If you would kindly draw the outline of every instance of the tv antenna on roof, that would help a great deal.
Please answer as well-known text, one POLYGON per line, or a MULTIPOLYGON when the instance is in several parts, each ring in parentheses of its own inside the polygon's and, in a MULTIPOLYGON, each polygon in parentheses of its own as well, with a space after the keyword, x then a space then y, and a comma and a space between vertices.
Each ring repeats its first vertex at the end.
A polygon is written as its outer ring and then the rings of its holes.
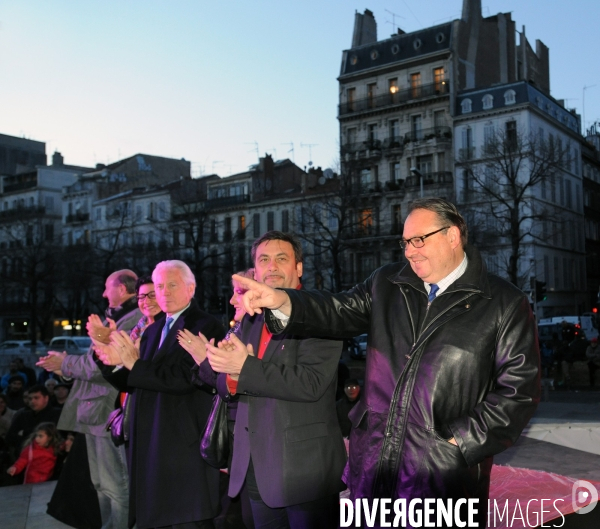
POLYGON ((247 152, 250 152, 255 151, 257 155, 257 159, 260 160, 260 155, 259 146, 257 142, 256 141, 252 142, 246 142, 245 144, 249 145, 253 145, 256 147, 250 151, 247 152))
POLYGON ((386 23, 388 23, 392 24, 393 28, 393 33, 395 33, 396 32, 398 27, 395 21, 396 17, 404 19, 406 17, 402 17, 402 16, 392 12, 387 9, 383 10, 391 15, 392 15, 392 21, 386 20, 386 23))
POLYGON ((309 149, 309 160, 308 165, 311 166, 313 165, 312 158, 312 147, 320 145, 318 144, 305 144, 301 143, 301 147, 308 147, 309 149))
POLYGON ((295 165, 294 143, 292 142, 288 143, 282 143, 282 145, 286 145, 291 146, 291 149, 287 151, 289 155, 290 151, 292 154, 292 161, 295 165))

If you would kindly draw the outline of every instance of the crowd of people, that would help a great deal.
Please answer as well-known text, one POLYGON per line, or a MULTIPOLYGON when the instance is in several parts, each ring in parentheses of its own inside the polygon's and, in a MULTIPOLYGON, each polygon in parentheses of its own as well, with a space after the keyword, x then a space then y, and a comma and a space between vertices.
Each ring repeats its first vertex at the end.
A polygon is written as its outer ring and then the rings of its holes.
POLYGON ((24 365, 22 359, 18 358, 10 363, 9 371, 4 377, 4 392, 0 394, 0 486, 24 483, 36 483, 59 477, 63 461, 69 452, 74 432, 64 430, 59 432, 56 428, 62 409, 70 390, 70 385, 53 378, 37 377, 34 370, 24 365))
POLYGON ((259 528, 328 529, 339 526, 339 493, 348 486, 351 498, 475 498, 481 501, 479 521, 483 524, 492 457, 515 441, 532 414, 539 399, 539 358, 532 315, 524 293, 488 273, 476 249, 467 244, 467 227, 455 207, 443 199, 415 200, 407 217, 401 242, 408 264, 396 263, 377 270, 363 283, 340 294, 302 289, 303 249, 295 235, 271 230, 255 240, 251 249, 253 268, 232 276, 234 320, 229 332, 194 301, 196 281, 187 264, 176 260, 159 262, 150 276, 140 278, 131 270, 117 270, 106 278, 104 295, 109 305, 103 318, 91 314, 86 327, 93 344, 85 356, 52 351, 37 363, 49 374, 45 384, 28 387, 28 410, 16 411, 29 377, 19 364, 10 367, 6 393, 0 400, 0 429, 13 452, 7 476, 42 480, 59 475, 48 513, 76 528, 211 528, 223 505, 221 490, 225 479, 228 495, 239 504, 241 514, 233 527, 259 528), (226 402, 229 457, 225 470, 213 467, 201 456, 200 445, 209 416, 220 401, 226 402), (349 378, 338 385, 342 341, 363 333, 369 334, 365 382, 349 378), (59 474, 54 471, 61 456, 63 460, 59 474))

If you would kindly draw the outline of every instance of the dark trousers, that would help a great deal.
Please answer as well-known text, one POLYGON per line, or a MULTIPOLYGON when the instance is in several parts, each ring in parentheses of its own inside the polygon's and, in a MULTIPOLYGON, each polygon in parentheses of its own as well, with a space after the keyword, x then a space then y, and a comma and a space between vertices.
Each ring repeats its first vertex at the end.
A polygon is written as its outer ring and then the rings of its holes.
POLYGON ((260 495, 256 482, 252 461, 250 461, 246 479, 246 483, 256 529, 331 529, 339 526, 339 498, 338 494, 308 502, 280 508, 271 508, 264 503, 260 495))

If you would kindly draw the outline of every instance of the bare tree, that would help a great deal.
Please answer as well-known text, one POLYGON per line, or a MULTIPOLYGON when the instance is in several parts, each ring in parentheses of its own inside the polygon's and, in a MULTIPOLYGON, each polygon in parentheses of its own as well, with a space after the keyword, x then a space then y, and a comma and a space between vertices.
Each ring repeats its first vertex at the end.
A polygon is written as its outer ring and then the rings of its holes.
POLYGON ((54 240, 52 228, 48 228, 37 207, 24 207, 15 212, 19 216, 0 223, 0 235, 8 249, 3 251, 0 275, 4 288, 11 288, 22 295, 22 299, 16 302, 16 306, 26 306, 29 316, 28 334, 32 344, 37 340, 38 330, 43 339, 51 321, 54 306, 55 278, 58 263, 57 246, 54 240))
MULTIPOLYGON (((317 287, 324 271, 329 271, 331 289, 335 292, 339 292, 348 286, 348 251, 361 246, 363 237, 375 235, 373 208, 366 207, 352 175, 348 172, 327 181, 320 187, 316 187, 314 192, 306 195, 301 205, 301 217, 296 228, 297 233, 300 238, 312 244, 312 251, 307 256, 312 259, 317 276, 317 287)), ((318 173, 315 178, 322 179, 318 173)))
POLYGON ((539 222, 561 223, 554 207, 545 200, 545 195, 554 194, 554 189, 569 162, 569 150, 551 137, 547 139, 532 134, 527 135, 517 132, 516 127, 498 130, 485 140, 481 156, 476 158, 471 149, 463 149, 457 166, 462 169, 463 184, 461 201, 470 219, 470 231, 477 244, 484 250, 503 246, 507 248, 505 270, 510 282, 523 289, 525 278, 519 276, 519 262, 523 255, 523 242, 541 238, 539 222))

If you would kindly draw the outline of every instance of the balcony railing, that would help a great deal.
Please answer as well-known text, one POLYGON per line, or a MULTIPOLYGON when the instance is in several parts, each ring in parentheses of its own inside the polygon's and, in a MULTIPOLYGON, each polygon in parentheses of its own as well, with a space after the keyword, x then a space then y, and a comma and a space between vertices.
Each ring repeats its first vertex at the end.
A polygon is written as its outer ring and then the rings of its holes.
POLYGON ((89 221, 90 217, 89 213, 78 212, 76 213, 67 215, 65 221, 67 223, 85 222, 89 221))
POLYGON ((22 219, 36 216, 45 213, 45 207, 37 205, 35 206, 23 206, 11 209, 0 211, 0 220, 10 220, 15 218, 22 219))
POLYGON ((398 91, 394 93, 389 92, 382 95, 368 98, 344 102, 339 105, 339 116, 360 112, 384 108, 391 106, 404 104, 413 101, 430 97, 443 95, 449 93, 449 84, 447 80, 440 83, 434 83, 426 85, 422 85, 398 91))
POLYGON ((37 179, 34 180, 26 181, 25 182, 7 183, 6 180, 3 189, 5 193, 15 191, 23 190, 33 188, 37 186, 37 179))
POLYGON ((452 131, 450 126, 440 126, 426 129, 414 130, 406 134, 404 139, 405 143, 426 141, 431 139, 444 140, 450 140, 452 137, 452 131))
POLYGON ((393 138, 387 138, 383 140, 368 140, 361 142, 347 143, 341 146, 341 155, 349 154, 364 153, 368 152, 374 155, 380 155, 382 151, 388 151, 393 150, 402 151, 404 140, 400 137, 395 137, 393 138))
MULTIPOLYGON (((453 176, 452 172, 433 172, 431 173, 423 174, 423 183, 426 187, 428 185, 443 184, 449 184, 453 182, 453 176)), ((405 179, 405 187, 420 187, 420 177, 418 176, 412 175, 405 179)))
POLYGON ((234 206, 244 204, 250 201, 250 194, 245 194, 243 195, 238 195, 234 196, 213 198, 206 201, 206 208, 211 209, 234 206))

